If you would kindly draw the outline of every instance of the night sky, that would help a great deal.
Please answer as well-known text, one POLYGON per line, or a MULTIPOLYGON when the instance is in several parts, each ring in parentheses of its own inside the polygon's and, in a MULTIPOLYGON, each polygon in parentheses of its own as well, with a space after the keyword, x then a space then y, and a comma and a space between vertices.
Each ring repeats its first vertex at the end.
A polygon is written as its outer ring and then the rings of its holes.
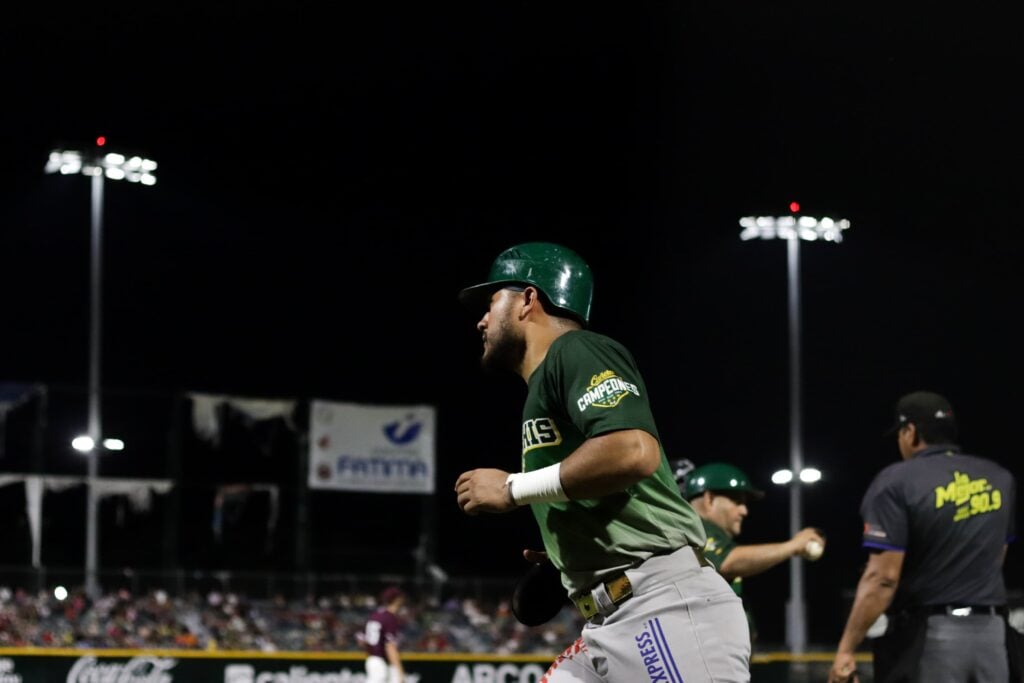
MULTIPOLYGON (((103 383, 113 396, 166 397, 191 392, 381 403, 429 403, 438 407, 438 562, 453 575, 519 573, 519 548, 539 543, 529 512, 469 519, 458 512, 451 489, 459 473, 473 466, 516 466, 523 382, 481 373, 475 315, 459 307, 457 291, 483 278, 494 255, 511 244, 536 240, 563 242, 584 256, 597 277, 591 326, 624 342, 639 360, 668 457, 733 461, 770 492, 747 521, 741 541, 766 542, 788 535, 787 498, 768 478, 789 459, 789 382, 785 243, 740 241, 738 219, 750 215, 786 215, 793 200, 805 215, 850 220, 842 244, 805 243, 801 250, 803 451, 825 478, 805 495, 805 519, 828 535, 826 556, 805 570, 813 640, 836 641, 861 565, 859 499, 874 473, 899 456, 883 435, 899 395, 922 387, 947 394, 958 411, 964 447, 1019 470, 1021 246, 1022 158, 1019 25, 992 9, 824 7, 811 2, 752 7, 666 3, 607 6, 518 2, 459 6, 416 4, 193 8, 174 3, 9 9, 0 31, 5 160, 0 170, 0 280, 6 293, 0 348, 0 380, 85 388, 89 320, 89 182, 42 172, 51 148, 89 149, 98 134, 111 150, 140 153, 159 162, 155 187, 106 183, 103 383)), ((317 495, 312 510, 338 545, 367 512, 417 530, 409 500, 317 495)), ((785 566, 748 581, 747 598, 772 638, 788 584, 785 566)), ((104 464, 104 473, 164 476, 169 466, 163 454, 104 464)), ((105 419, 129 425, 142 402, 113 398, 105 419)), ((1024 590, 1019 549, 1010 549, 1009 585, 1024 590)), ((239 456, 235 477, 278 475, 239 456)), ((69 455, 53 455, 47 467, 82 471, 69 455)), ((229 474, 185 465, 195 481, 229 474)), ((53 435, 81 429, 51 419, 53 435)), ((24 464, 8 452, 5 472, 24 464)), ((396 530, 393 552, 410 534, 396 530)))

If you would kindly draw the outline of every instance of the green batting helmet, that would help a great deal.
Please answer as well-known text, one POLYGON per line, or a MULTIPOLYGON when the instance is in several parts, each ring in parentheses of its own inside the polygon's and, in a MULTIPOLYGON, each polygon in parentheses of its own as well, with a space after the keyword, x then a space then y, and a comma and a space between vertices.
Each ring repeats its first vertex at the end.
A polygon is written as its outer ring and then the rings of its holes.
POLYGON ((735 491, 745 493, 757 500, 764 496, 764 492, 752 486, 746 474, 738 468, 730 464, 718 462, 703 465, 694 469, 687 474, 680 487, 685 499, 690 500, 701 495, 704 491, 723 492, 735 491))
POLYGON ((458 297, 462 303, 475 308, 486 307, 491 295, 497 290, 512 286, 532 285, 542 292, 549 302, 556 308, 585 324, 589 323, 593 286, 593 277, 589 266, 577 253, 566 247, 557 244, 544 242, 530 242, 511 247, 500 253, 493 262, 488 279, 483 283, 463 289, 458 297))

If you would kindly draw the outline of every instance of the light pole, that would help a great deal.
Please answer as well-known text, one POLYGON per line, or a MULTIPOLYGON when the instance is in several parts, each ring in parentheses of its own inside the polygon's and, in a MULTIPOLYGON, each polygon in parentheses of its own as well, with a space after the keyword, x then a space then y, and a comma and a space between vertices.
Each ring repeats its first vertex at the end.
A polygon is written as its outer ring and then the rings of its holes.
MULTIPOLYGON (((795 535, 803 528, 801 494, 801 483, 807 480, 800 476, 805 470, 803 461, 801 435, 801 364, 799 273, 799 248, 800 240, 842 242, 842 231, 849 228, 849 221, 791 215, 780 217, 744 217, 738 222, 743 229, 740 236, 742 240, 761 239, 782 239, 787 241, 788 298, 790 386, 790 467, 793 474, 790 483, 790 536, 795 535)), ((804 653, 807 643, 806 614, 803 592, 803 566, 799 557, 790 558, 790 597, 786 612, 786 644, 793 653, 804 653)), ((790 207, 795 214, 800 209, 794 202, 790 207)))
POLYGON ((75 448, 87 453, 88 462, 87 481, 85 591, 92 598, 99 597, 98 568, 98 499, 96 489, 98 470, 98 449, 104 441, 111 442, 106 446, 116 449, 121 442, 102 439, 100 390, 102 307, 101 303, 102 283, 102 227, 104 188, 104 178, 154 185, 156 181, 155 175, 156 162, 136 156, 128 158, 118 153, 103 153, 99 150, 106 144, 103 137, 96 140, 97 151, 87 156, 76 150, 52 150, 45 168, 46 173, 79 174, 91 176, 91 287, 87 440, 76 439, 75 448))

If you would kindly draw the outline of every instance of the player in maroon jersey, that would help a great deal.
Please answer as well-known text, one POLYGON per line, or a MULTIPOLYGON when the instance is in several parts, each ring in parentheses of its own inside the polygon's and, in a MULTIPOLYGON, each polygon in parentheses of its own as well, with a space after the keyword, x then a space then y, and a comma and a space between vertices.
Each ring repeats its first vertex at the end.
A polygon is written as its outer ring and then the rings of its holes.
POLYGON ((380 596, 379 606, 369 617, 364 630, 364 642, 367 652, 365 667, 367 676, 366 683, 405 683, 405 674, 400 655, 399 645, 401 625, 397 615, 405 600, 405 593, 395 585, 385 589, 380 596))

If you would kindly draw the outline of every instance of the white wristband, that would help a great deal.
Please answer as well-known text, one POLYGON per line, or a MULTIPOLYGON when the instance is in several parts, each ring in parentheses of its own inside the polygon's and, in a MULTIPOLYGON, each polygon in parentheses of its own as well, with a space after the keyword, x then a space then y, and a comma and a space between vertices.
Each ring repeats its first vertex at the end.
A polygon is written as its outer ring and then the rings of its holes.
POLYGON ((563 502, 569 500, 562 487, 560 476, 560 462, 531 472, 509 474, 506 483, 513 501, 519 505, 524 505, 537 502, 563 502))

